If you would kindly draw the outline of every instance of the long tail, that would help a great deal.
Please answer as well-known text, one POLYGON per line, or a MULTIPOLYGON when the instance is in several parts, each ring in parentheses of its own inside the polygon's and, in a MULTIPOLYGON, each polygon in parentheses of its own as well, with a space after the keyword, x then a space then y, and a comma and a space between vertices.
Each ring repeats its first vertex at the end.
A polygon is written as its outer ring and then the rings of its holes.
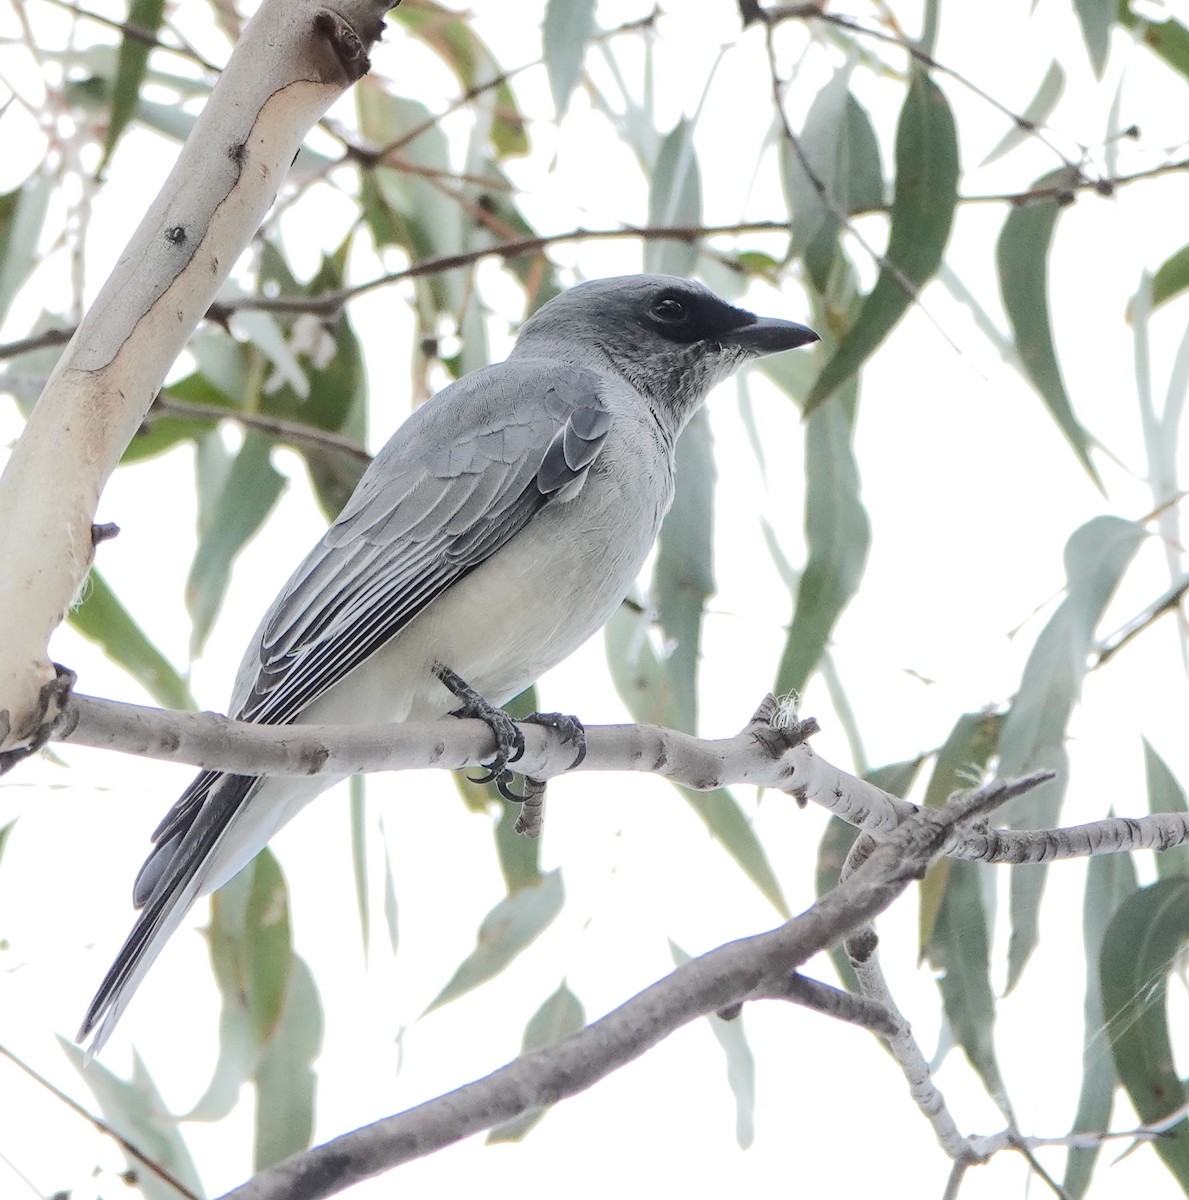
POLYGON ((94 997, 75 1040, 81 1042, 94 1031, 94 1037, 86 1052, 88 1059, 103 1046, 141 980, 204 887, 218 848, 258 783, 258 778, 205 772, 195 780, 158 831, 171 835, 161 840, 138 877, 137 901, 144 905, 130 933, 94 997), (185 821, 170 819, 184 811, 185 821), (151 890, 142 895, 146 883, 151 881, 151 890))

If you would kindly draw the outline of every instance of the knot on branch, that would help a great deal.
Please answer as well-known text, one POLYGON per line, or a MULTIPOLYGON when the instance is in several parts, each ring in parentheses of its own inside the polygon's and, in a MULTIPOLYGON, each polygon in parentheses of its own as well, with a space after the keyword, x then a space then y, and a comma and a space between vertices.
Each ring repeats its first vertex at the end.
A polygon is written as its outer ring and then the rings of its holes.
MULTIPOLYGON (((68 706, 68 701, 77 677, 76 673, 58 663, 52 663, 56 675, 39 690, 37 707, 31 718, 32 731, 23 735, 23 743, 0 752, 0 775, 4 774, 20 761, 37 751, 54 736, 66 736, 77 718, 68 706)), ((0 712, 0 741, 12 735, 9 714, 0 712)))
POLYGON ((815 718, 798 719, 796 708, 797 696, 777 697, 768 693, 749 722, 745 732, 764 748, 775 762, 787 752, 803 743, 819 731, 820 727, 815 718))

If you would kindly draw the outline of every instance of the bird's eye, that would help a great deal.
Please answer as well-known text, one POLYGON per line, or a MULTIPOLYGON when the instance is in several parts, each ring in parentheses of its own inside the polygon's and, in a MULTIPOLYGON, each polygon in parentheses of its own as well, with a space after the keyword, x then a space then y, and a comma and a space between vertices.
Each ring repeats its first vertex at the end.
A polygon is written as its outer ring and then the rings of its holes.
POLYGON ((667 324, 675 324, 683 322, 688 319, 688 311, 686 305, 681 301, 672 297, 662 297, 653 304, 651 310, 651 315, 657 319, 667 324))

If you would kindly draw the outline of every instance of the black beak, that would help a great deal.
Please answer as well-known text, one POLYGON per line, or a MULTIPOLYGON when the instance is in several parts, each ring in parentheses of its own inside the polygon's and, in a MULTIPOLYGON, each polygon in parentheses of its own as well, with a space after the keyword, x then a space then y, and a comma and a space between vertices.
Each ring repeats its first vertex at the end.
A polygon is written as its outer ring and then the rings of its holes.
POLYGON ((721 340, 729 344, 737 346, 749 353, 758 356, 794 349, 820 340, 819 335, 806 326, 793 322, 775 318, 756 317, 748 323, 734 328, 721 340))

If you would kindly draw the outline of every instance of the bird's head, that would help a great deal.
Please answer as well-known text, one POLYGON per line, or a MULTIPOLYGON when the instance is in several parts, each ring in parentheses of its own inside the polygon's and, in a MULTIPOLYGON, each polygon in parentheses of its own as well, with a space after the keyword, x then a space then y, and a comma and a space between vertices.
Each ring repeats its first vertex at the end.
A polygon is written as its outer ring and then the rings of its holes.
POLYGON ((715 385, 752 358, 802 346, 817 340, 819 335, 804 325, 780 319, 761 317, 725 302, 700 283, 672 276, 639 275, 593 280, 579 284, 549 301, 525 323, 518 338, 515 355, 556 358, 604 370, 611 369, 628 381, 679 431, 715 385))

